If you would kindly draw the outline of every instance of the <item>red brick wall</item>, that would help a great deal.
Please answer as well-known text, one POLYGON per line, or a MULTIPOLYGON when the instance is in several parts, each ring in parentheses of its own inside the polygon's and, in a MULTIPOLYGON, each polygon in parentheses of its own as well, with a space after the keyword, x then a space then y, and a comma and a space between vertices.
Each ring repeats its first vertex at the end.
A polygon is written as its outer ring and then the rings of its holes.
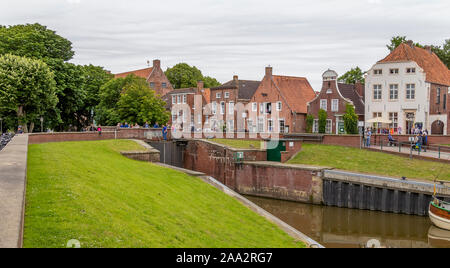
POLYGON ((288 161, 289 160, 301 150, 302 146, 302 142, 300 141, 286 141, 286 152, 281 152, 281 162, 284 163, 288 161), (290 147, 290 143, 292 142, 293 143, 293 147, 290 147))
POLYGON ((450 110, 447 104, 446 109, 442 109, 444 108, 443 96, 448 93, 448 87, 440 86, 442 85, 431 84, 430 89, 430 115, 443 114, 447 114, 448 110, 449 112, 450 110), (437 89, 440 88, 440 101, 438 105, 437 101, 437 89))
POLYGON ((173 90, 173 88, 167 77, 165 75, 160 66, 160 60, 154 60, 153 63, 153 69, 151 74, 147 81, 149 83, 154 83, 154 85, 153 90, 162 97, 168 93, 173 90), (166 83, 166 88, 162 88, 162 83, 166 83))

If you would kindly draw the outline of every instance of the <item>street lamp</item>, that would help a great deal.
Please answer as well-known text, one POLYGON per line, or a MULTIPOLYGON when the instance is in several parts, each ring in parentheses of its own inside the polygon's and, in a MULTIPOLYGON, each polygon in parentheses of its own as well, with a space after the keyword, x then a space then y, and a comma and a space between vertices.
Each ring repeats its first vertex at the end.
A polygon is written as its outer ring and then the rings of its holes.
POLYGON ((44 119, 42 115, 40 118, 41 126, 41 134, 43 131, 43 123, 44 119))

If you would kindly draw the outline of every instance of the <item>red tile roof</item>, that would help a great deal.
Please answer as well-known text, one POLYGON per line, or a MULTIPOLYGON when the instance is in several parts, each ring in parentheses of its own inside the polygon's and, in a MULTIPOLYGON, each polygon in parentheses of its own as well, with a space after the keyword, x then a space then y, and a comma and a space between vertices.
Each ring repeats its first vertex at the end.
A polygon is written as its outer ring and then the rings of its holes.
POLYGON ((307 79, 303 77, 299 77, 283 76, 274 75, 273 80, 276 85, 282 93, 288 104, 293 111, 297 113, 307 113, 307 103, 316 97, 316 94, 309 83, 307 79))
POLYGON ((439 58, 436 54, 431 52, 426 49, 420 48, 415 46, 411 46, 405 43, 402 43, 393 51, 386 57, 378 62, 379 63, 395 62, 414 61, 425 71, 426 75, 426 81, 432 83, 440 84, 450 86, 450 70, 446 66, 439 58))
POLYGON ((133 71, 116 74, 115 73, 115 78, 123 78, 131 74, 135 74, 136 76, 141 77, 147 79, 148 79, 151 73, 152 73, 153 67, 149 67, 149 68, 142 69, 133 71))

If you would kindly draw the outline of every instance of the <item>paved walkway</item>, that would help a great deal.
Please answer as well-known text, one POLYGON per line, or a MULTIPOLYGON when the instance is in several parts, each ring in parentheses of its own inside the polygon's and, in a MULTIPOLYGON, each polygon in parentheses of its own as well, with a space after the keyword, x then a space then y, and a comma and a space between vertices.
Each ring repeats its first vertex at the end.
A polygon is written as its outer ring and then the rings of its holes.
POLYGON ((22 236, 26 179, 27 156, 28 144, 28 135, 16 135, 12 140, 0 153, 0 248, 17 248, 22 246, 22 236))
MULTIPOLYGON (((434 158, 438 159, 447 160, 450 162, 450 154, 449 150, 441 151, 439 155, 439 152, 435 150, 428 150, 425 152, 422 150, 419 155, 419 153, 417 150, 413 150, 412 153, 413 157, 420 155, 421 156, 429 158, 434 158)), ((382 151, 384 151, 396 153, 401 153, 406 155, 409 156, 411 155, 411 151, 409 147, 403 146, 399 152, 399 147, 395 146, 390 147, 388 146, 382 146, 382 151)), ((369 148, 371 149, 380 150, 381 152, 381 149, 380 145, 373 146, 373 145, 369 148)))

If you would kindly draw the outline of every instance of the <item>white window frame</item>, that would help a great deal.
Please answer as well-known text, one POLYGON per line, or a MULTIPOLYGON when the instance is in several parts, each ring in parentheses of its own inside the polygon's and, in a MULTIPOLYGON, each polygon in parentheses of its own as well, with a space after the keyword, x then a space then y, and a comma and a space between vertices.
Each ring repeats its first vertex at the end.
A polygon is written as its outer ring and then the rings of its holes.
POLYGON ((285 133, 286 129, 285 119, 279 119, 278 121, 279 133, 285 133))
POLYGON ((276 104, 276 110, 278 111, 282 111, 282 102, 280 101, 279 100, 276 104))
POLYGON ((382 100, 382 85, 380 84, 377 84, 373 85, 373 100, 382 100))
POLYGON ((177 96, 176 95, 172 95, 172 104, 176 104, 177 98, 177 96))
POLYGON ((181 104, 181 95, 177 95, 177 104, 181 104))
POLYGON ((339 99, 332 99, 332 104, 331 111, 334 112, 338 112, 339 110, 339 99))
POLYGON ((398 100, 398 84, 390 84, 389 87, 389 99, 392 100, 398 100))
POLYGON ((214 114, 214 116, 217 112, 217 102, 213 101, 212 104, 212 114, 214 114))
POLYGON ((406 84, 406 99, 409 100, 415 100, 415 84, 413 83, 409 84, 406 84))
POLYGON ((229 114, 234 114, 234 102, 232 101, 230 102, 229 102, 228 106, 228 110, 229 114))
POLYGON ((224 94, 224 98, 229 98, 230 94, 229 92, 225 92, 224 94))
POLYGON ((216 93, 216 98, 219 99, 221 98, 221 93, 219 92, 220 93, 216 93))
POLYGON ((220 114, 225 114, 225 108, 226 110, 225 104, 225 103, 226 102, 222 101, 220 103, 220 114))
POLYGON ((382 75, 382 69, 374 69, 374 75, 382 75))
POLYGON ((268 131, 269 133, 274 131, 273 126, 273 119, 268 119, 268 131))
POLYGON ((185 94, 183 94, 183 104, 186 104, 187 102, 187 95, 185 94))
POLYGON ((332 133, 332 128, 333 130, 332 123, 333 125, 332 119, 327 119, 326 124, 325 133, 330 134, 332 133))
POLYGON ((313 133, 318 133, 319 131, 319 121, 318 119, 314 119, 313 128, 313 133))
POLYGON ((257 103, 256 102, 252 102, 252 110, 253 112, 257 112, 257 103))
POLYGON ((326 111, 328 111, 327 103, 328 103, 327 99, 321 99, 320 102, 320 109, 322 109, 326 111))

